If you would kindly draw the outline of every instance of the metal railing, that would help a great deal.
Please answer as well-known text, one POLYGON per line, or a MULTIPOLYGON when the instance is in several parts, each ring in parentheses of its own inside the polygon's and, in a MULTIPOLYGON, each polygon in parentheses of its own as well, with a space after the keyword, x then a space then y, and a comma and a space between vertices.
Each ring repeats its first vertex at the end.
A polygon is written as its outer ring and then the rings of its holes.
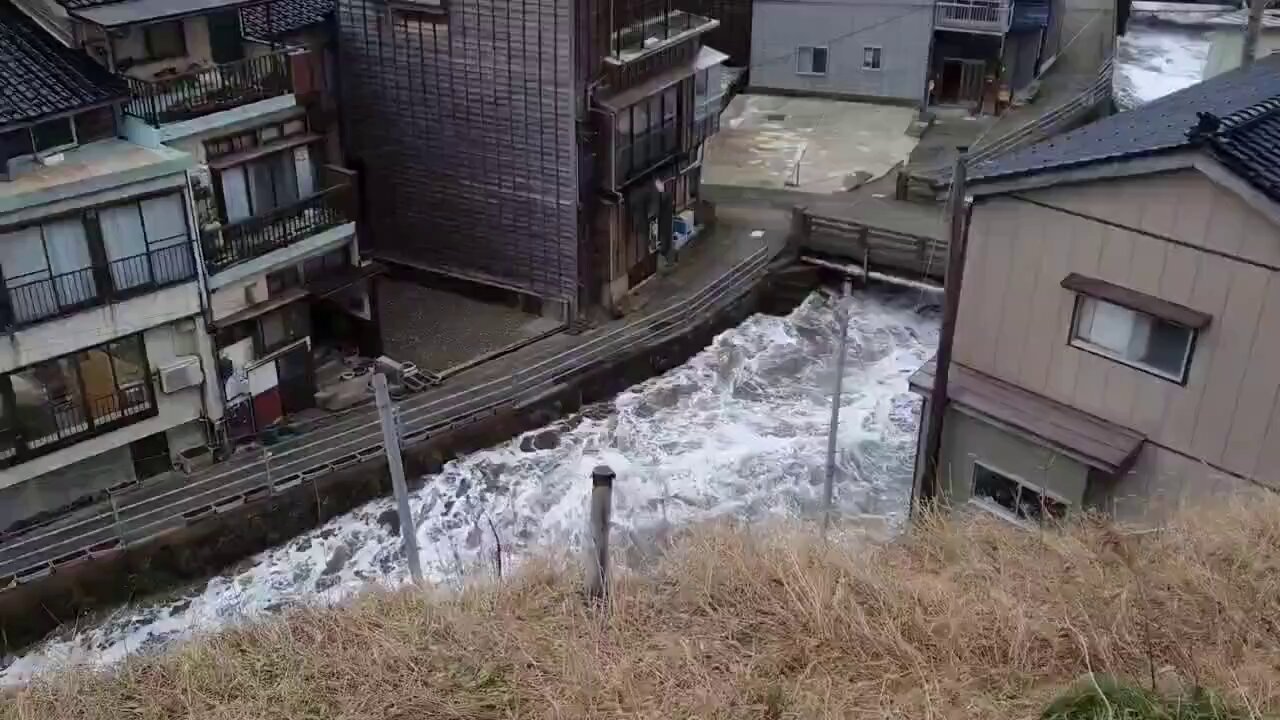
MULTIPOLYGON (((63 567, 110 555, 187 525, 357 464, 382 458, 384 452, 377 415, 368 408, 299 437, 260 456, 235 458, 184 480, 180 486, 146 498, 135 488, 111 496, 109 506, 65 526, 34 528, 8 542, 0 542, 0 589, 38 580, 63 567)), ((534 403, 563 387, 567 379, 613 357, 623 356, 640 346, 657 344, 708 318, 713 310, 728 306, 750 291, 767 269, 771 252, 764 246, 697 293, 623 327, 602 333, 576 346, 533 363, 522 370, 445 395, 414 395, 399 405, 403 447, 409 447, 442 432, 456 429, 493 416, 502 408, 517 409, 534 403)))
POLYGON ((159 79, 148 80, 126 77, 132 98, 125 106, 125 112, 154 126, 190 119, 264 99, 292 92, 292 81, 289 54, 296 51, 287 49, 159 79))
POLYGON ((1011 28, 1012 14, 1011 3, 995 1, 991 2, 976 0, 972 2, 955 1, 951 2, 936 2, 935 7, 935 26, 942 29, 952 29, 966 31, 1005 33, 1011 28))
POLYGON ((131 417, 148 412, 154 407, 147 383, 141 383, 121 388, 111 394, 90 398, 85 402, 73 398, 41 407, 23 407, 23 432, 18 444, 18 455, 23 449, 35 451, 74 438, 94 434, 104 427, 114 425, 131 417))
POLYGON ((195 277, 195 264, 188 241, 184 237, 179 244, 112 261, 104 267, 96 265, 6 287, 0 284, 0 328, 10 330, 156 289, 166 285, 195 277))
POLYGON ((290 204, 258 216, 225 225, 202 233, 202 247, 209 272, 216 272, 243 261, 258 257, 293 243, 318 232, 349 221, 344 196, 349 186, 340 185, 326 189, 290 204))
MULTIPOLYGON (((966 157, 967 167, 974 168, 987 161, 1047 138, 1069 128, 1110 98, 1112 94, 1113 58, 1108 58, 1100 67, 1096 77, 1089 86, 1069 100, 1049 110, 1036 118, 989 142, 983 142, 966 157)), ((923 180, 935 188, 950 185, 952 166, 948 164, 912 174, 912 179, 923 180)))

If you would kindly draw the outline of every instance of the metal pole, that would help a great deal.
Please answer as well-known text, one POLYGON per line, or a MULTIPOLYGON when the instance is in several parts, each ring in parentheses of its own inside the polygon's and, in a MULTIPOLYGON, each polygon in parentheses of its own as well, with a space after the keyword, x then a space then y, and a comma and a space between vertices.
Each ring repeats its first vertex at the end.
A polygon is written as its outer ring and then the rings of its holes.
POLYGON ((606 599, 608 591, 609 559, 609 537, 611 510, 611 499, 615 473, 610 467, 602 465, 594 468, 592 474, 592 489, 590 503, 590 522, 591 546, 588 550, 586 558, 586 588, 588 598, 596 601, 606 599))
POLYGON ((824 486, 824 509, 822 531, 824 536, 830 524, 832 511, 838 427, 844 370, 847 352, 848 325, 851 288, 852 282, 847 276, 844 281, 843 292, 836 311, 836 318, 840 325, 840 332, 830 419, 826 459, 826 470, 824 486))
POLYGON ((910 508, 914 514, 917 501, 932 502, 938 494, 938 468, 943 424, 948 396, 948 381, 967 245, 968 202, 966 198, 966 176, 965 153, 961 152, 955 162, 949 199, 950 227, 948 264, 945 277, 944 313, 936 358, 934 380, 928 403, 928 414, 924 431, 925 444, 915 496, 910 508))
POLYGON ((373 378, 375 397, 387 459, 397 503, 403 547, 408 563, 412 579, 416 583, 423 583, 423 576, 418 548, 416 542, 416 533, 410 509, 398 434, 393 416, 393 408, 389 394, 385 374, 377 373, 373 378))
POLYGON ((1258 42, 1264 19, 1264 12, 1269 0, 1250 0, 1249 11, 1245 32, 1242 50, 1241 67, 1248 67, 1254 62, 1256 54, 1258 42))

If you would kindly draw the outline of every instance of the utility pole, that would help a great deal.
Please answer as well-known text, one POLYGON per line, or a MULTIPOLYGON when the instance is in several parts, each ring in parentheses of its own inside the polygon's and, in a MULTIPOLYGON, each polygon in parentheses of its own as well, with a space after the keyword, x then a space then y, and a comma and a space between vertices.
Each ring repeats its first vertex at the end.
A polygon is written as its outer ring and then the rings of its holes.
POLYGON ((612 469, 604 464, 593 468, 589 527, 591 544, 586 555, 586 575, 585 582, 588 598, 597 602, 607 599, 609 582, 609 537, 611 517, 612 490, 616 475, 612 469))
POLYGON ((403 547, 413 581, 417 584, 423 583, 423 574, 416 539, 416 528, 411 515, 405 478, 398 431, 385 375, 379 372, 373 378, 375 397, 388 464, 397 503, 403 547))
POLYGON ((949 221, 949 251, 945 282, 944 312, 938 348, 933 386, 930 395, 925 431, 925 444, 918 486, 918 496, 912 500, 913 513, 918 502, 932 503, 938 495, 939 458, 943 424, 948 397, 948 380, 967 246, 968 204, 966 198, 966 179, 965 152, 960 152, 956 159, 951 180, 952 184, 948 201, 949 221))
POLYGON ((1257 47, 1263 23, 1264 15, 1268 0, 1250 0, 1248 18, 1246 26, 1242 50, 1241 67, 1248 67, 1254 62, 1257 51, 1257 47))
POLYGON ((826 470, 824 486, 824 509, 822 531, 824 537, 830 524, 832 512, 836 452, 840 405, 842 396, 842 386, 847 350, 848 327, 850 311, 851 280, 848 276, 844 279, 842 296, 838 303, 836 314, 837 321, 840 325, 840 331, 834 384, 826 459, 826 470))

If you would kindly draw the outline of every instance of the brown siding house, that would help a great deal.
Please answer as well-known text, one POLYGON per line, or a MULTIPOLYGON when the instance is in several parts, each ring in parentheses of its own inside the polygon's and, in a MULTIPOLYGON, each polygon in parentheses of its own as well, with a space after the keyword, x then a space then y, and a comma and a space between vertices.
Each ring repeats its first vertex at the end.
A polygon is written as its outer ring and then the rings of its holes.
MULTIPOLYGON (((1259 486, 1280 489, 1280 138, 1280 56, 1272 58, 973 169, 973 200, 937 475, 939 492, 954 505, 969 504, 1024 523, 1090 506, 1129 520, 1150 520, 1187 499, 1259 486)), ((931 364, 913 376, 913 386, 927 397, 936 370, 931 364)))

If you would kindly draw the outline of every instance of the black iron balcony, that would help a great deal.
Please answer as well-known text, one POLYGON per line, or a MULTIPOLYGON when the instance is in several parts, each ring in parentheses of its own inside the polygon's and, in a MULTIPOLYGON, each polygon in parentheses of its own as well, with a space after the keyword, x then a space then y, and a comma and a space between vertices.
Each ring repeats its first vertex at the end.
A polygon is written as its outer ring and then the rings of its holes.
POLYGON ((149 80, 127 77, 132 98, 125 108, 125 112, 154 126, 191 119, 265 99, 293 92, 291 57, 298 50, 281 50, 272 53, 184 73, 149 80))
POLYGON ((203 250, 208 272, 213 273, 245 261, 262 256, 322 231, 353 220, 348 201, 349 185, 338 185, 321 191, 296 202, 261 215, 225 225, 206 231, 202 235, 203 250))
POLYGON ((86 308, 121 300, 171 284, 188 280, 195 276, 195 265, 188 241, 184 240, 178 244, 110 262, 104 267, 95 265, 55 275, 40 271, 45 277, 25 281, 20 278, 12 279, 7 287, 0 286, 0 328, 13 329, 73 313, 86 308))

